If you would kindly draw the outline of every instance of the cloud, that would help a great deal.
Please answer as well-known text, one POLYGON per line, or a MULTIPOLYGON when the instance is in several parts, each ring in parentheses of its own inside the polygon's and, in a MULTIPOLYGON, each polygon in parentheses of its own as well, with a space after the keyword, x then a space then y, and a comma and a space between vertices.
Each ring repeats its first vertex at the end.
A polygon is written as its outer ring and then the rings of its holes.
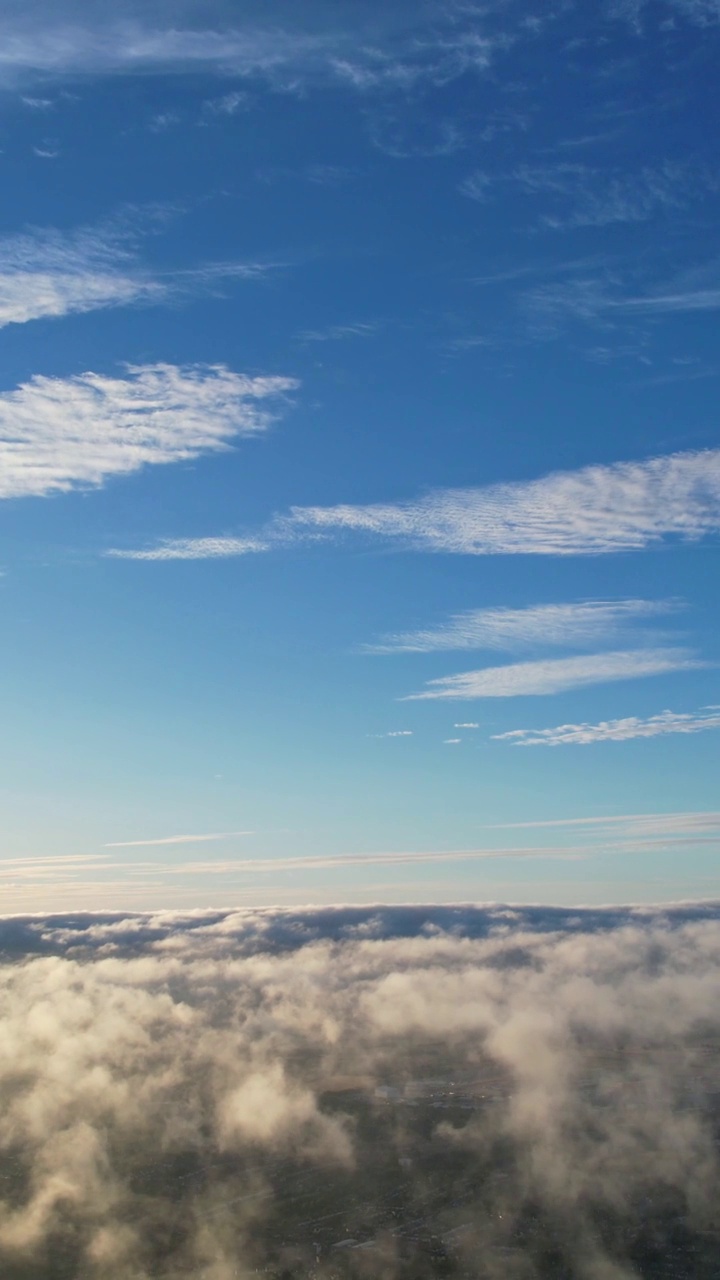
POLYGON ((203 104, 203 109, 213 115, 233 116, 241 109, 247 107, 249 101, 247 93, 239 91, 232 91, 220 96, 206 100, 203 104))
POLYGON ((615 680, 634 679, 670 672, 696 669, 705 665, 684 648, 667 648, 607 652, 586 656, 535 661, 481 669, 428 681, 425 692, 411 695, 402 700, 467 699, 489 697, 508 697, 551 694, 615 680))
MULTIPOLYGON (((98 309, 144 303, 164 303, 185 292, 207 287, 220 279, 257 279, 279 264, 267 262, 207 263, 194 268, 154 275, 141 265, 137 255, 138 228, 119 221, 115 224, 80 228, 70 232, 41 228, 0 239, 0 326, 93 311, 98 309)), ((47 150, 37 152, 51 158, 57 153, 47 150)))
POLYGON ((720 811, 682 811, 684 812, 588 816, 547 820, 493 824, 487 829, 506 829, 587 826, 597 828, 601 835, 604 830, 614 830, 619 826, 627 833, 655 834, 702 832, 720 832, 720 811))
POLYGON ((418 499, 393 504, 339 505, 331 507, 296 507, 277 520, 272 533, 278 541, 321 536, 359 534, 393 541, 408 549, 476 555, 503 554, 587 555, 636 550, 672 539, 688 543, 720 530, 720 450, 682 452, 642 461, 590 466, 575 471, 556 472, 537 480, 503 483, 477 488, 436 490, 418 499))
POLYGON ((528 196, 544 199, 551 207, 540 219, 545 226, 557 229, 580 227, 602 227, 618 223, 641 223, 667 211, 682 208, 691 196, 714 186, 715 177, 697 166, 669 161, 657 166, 647 165, 632 172, 594 168, 584 164, 564 162, 547 165, 520 164, 512 173, 493 175, 478 169, 463 180, 459 187, 461 193, 476 201, 488 202, 495 186, 508 187, 528 196))
MULTIPOLYGON (((324 14, 286 12, 284 24, 258 22, 249 11, 242 22, 228 21, 221 5, 205 5, 202 27, 162 3, 147 3, 139 20, 136 6, 124 3, 110 16, 101 8, 84 6, 80 21, 63 20, 52 7, 35 2, 20 15, 6 16, 0 24, 0 79, 7 86, 71 76, 97 76, 148 71, 168 75, 199 71, 263 81, 276 89, 293 90, 312 84, 333 84, 358 94, 408 92, 421 85, 442 85, 469 74, 485 74, 495 54, 509 45, 509 33, 490 32, 486 16, 470 7, 457 6, 431 15, 430 21, 410 10, 380 16, 356 6, 353 13, 327 6, 324 14)), ((527 36, 527 29, 515 24, 527 36)))
POLYGON ((346 324, 332 325, 322 329, 315 329, 303 330, 297 335, 299 340, 306 342, 320 342, 341 340, 350 337, 373 337, 382 329, 382 322, 373 322, 361 322, 346 324))
POLYGON ((715 1221, 720 1175, 715 1139, 720 937, 716 903, 664 909, 575 910, 466 906, 89 915, 0 919, 2 1045, 0 1049, 0 1264, 7 1275, 77 1273, 91 1280, 190 1274, 202 1280, 228 1280, 235 1274, 345 1274, 375 1280, 477 1271, 510 1280, 553 1272, 594 1280, 634 1275, 644 1258, 669 1257, 680 1274, 692 1274, 699 1256, 716 1271, 715 1221))
POLYGON ((459 729, 474 729, 472 730, 479 729, 480 725, 476 722, 462 722, 454 724, 454 728, 459 729))
POLYGON ((677 293, 653 294, 637 297, 629 297, 606 304, 635 311, 651 313, 675 313, 714 310, 720 308, 720 288, 698 288, 677 293))
POLYGON ((443 740, 443 745, 455 745, 461 742, 461 738, 450 738, 443 740))
POLYGON ((150 277, 139 268, 133 254, 129 233, 107 228, 82 228, 72 233, 61 233, 51 229, 41 229, 0 239, 0 325, 84 312, 105 307, 127 305, 143 301, 161 301, 166 293, 166 286, 150 277))
POLYGON ((519 609, 500 607, 471 610, 453 615, 440 627, 390 635, 379 644, 364 646, 364 650, 371 653, 420 652, 472 649, 521 649, 538 645, 585 648, 627 633, 628 625, 637 620, 671 612, 681 607, 681 602, 673 600, 652 601, 637 599, 612 601, 583 601, 575 603, 538 605, 519 609))
MULTIPOLYGON (((366 853, 345 853, 325 855, 309 855, 272 858, 230 858, 222 860, 180 863, 166 869, 168 874, 176 876, 245 875, 249 873, 273 876, 287 872, 336 870, 350 867, 397 866, 517 859, 523 860, 536 858, 565 861, 576 861, 585 858, 589 846, 556 846, 539 847, 533 846, 422 851, 410 850, 388 850, 366 853)), ((447 739, 444 744, 460 743, 461 739, 447 739)))
POLYGON ((381 739, 388 738, 393 738, 413 736, 413 731, 409 730, 402 730, 398 731, 390 731, 385 733, 373 734, 368 735, 369 737, 381 739))
POLYGON ((225 832, 204 834, 176 835, 168 837, 144 839, 140 840, 107 842, 103 847, 108 848, 131 847, 154 845, 172 845, 222 840, 255 834, 251 831, 235 831, 231 832, 225 832))
POLYGON ((172 539, 163 540, 156 546, 145 549, 132 550, 115 548, 109 549, 105 554, 111 557, 135 560, 160 561, 177 560, 198 560, 228 558, 269 550, 269 544, 254 538, 216 537, 172 539))
POLYGON ((109 476, 127 474, 148 465, 165 464, 194 458, 205 452, 228 449, 233 438, 266 431, 272 417, 260 403, 297 387, 295 380, 281 377, 245 377, 220 366, 178 366, 159 364, 126 367, 126 377, 113 377, 89 372, 66 379, 36 376, 13 391, 0 394, 0 498, 13 498, 47 494, 102 484, 109 476))
POLYGON ((615 223, 642 222, 668 209, 677 209, 687 201, 690 186, 696 186, 700 178, 692 173, 689 166, 667 162, 658 167, 646 166, 632 173, 611 173, 579 164, 561 164, 543 167, 519 166, 512 179, 520 189, 530 195, 544 195, 569 200, 570 208, 565 212, 547 214, 542 218, 545 224, 552 227, 606 226, 615 223))
POLYGON ((565 724, 545 729, 522 729, 492 736, 497 739, 511 741, 513 745, 526 746, 586 745, 598 742, 617 741, 664 736, 668 734, 692 734, 708 730, 720 728, 720 710, 712 708, 693 713, 676 713, 668 710, 647 718, 629 717, 596 723, 565 724))

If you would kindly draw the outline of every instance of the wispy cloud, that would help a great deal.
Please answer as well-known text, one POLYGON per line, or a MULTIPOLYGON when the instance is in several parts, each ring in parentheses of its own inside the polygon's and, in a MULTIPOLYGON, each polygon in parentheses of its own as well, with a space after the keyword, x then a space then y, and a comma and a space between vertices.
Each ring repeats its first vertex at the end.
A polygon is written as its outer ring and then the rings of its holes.
POLYGON ((478 722, 461 722, 457 723, 452 726, 456 729, 471 730, 477 730, 480 726, 478 722))
POLYGON ((676 293, 651 294, 646 296, 631 297, 606 304, 634 311, 648 313, 673 313, 716 310, 720 307, 720 288, 698 288, 676 293))
POLYGON ((459 189, 462 194, 476 201, 487 202, 495 187, 510 187, 528 196, 543 199, 550 208, 540 216, 542 223, 550 228, 600 227, 618 223, 634 223, 643 222, 661 213, 683 207, 691 196, 715 184, 714 176, 690 164, 667 161, 659 166, 645 166, 632 172, 595 168, 584 164, 566 162, 541 165, 523 164, 510 173, 489 175, 485 170, 475 170, 460 183, 459 189))
POLYGON ((594 827, 601 833, 605 828, 613 830, 619 826, 630 834, 644 834, 691 833, 720 830, 720 811, 679 811, 681 812, 610 815, 599 815, 495 824, 490 824, 486 829, 521 829, 559 827, 594 827))
POLYGON ((408 737, 413 735, 413 731, 409 730, 396 730, 383 733, 371 734, 367 736, 378 739, 408 737))
POLYGON ((409 851, 391 851, 277 858, 233 859, 177 864, 167 868, 168 874, 180 876, 186 874, 202 875, 206 874, 261 873, 272 874, 283 871, 328 870, 354 866, 413 864, 505 859, 547 858, 574 861, 586 856, 587 847, 569 848, 561 846, 534 847, 457 850, 443 850, 427 852, 409 851))
POLYGON ((208 99, 203 104, 203 110, 211 115, 220 116, 232 116, 248 106, 249 102, 248 95, 241 91, 232 91, 220 96, 208 99))
POLYGON ((66 379, 36 376, 13 391, 0 394, 0 498, 39 496, 86 486, 99 486, 108 476, 126 474, 151 464, 165 464, 198 457, 202 453, 227 449, 234 437, 252 435, 266 430, 272 418, 261 403, 296 388, 295 380, 281 377, 246 377, 221 366, 179 366, 161 364, 126 367, 126 376, 116 378, 89 372, 66 379))
POLYGON ((205 29, 183 25, 180 18, 168 27, 165 6, 145 5, 143 21, 138 21, 136 7, 129 14, 122 3, 104 18, 85 12, 85 20, 72 23, 45 9, 33 22, 32 11, 5 17, 0 24, 0 77, 8 85, 66 75, 103 75, 148 70, 161 74, 178 74, 194 69, 241 77, 261 77, 276 88, 293 89, 308 83, 330 82, 360 94, 382 91, 408 92, 420 84, 444 84, 464 75, 486 72, 496 52, 508 46, 509 34, 487 34, 485 15, 473 6, 455 6, 433 13, 432 25, 420 19, 404 30, 391 20, 364 19, 360 10, 349 23, 347 13, 325 22, 323 29, 312 32, 289 16, 285 26, 221 21, 216 10, 205 29))
POLYGON ((0 326, 139 303, 163 303, 180 294, 210 285, 220 279, 255 279, 274 269, 278 264, 267 262, 208 263, 180 271, 153 274, 141 265, 136 251, 139 232, 126 227, 108 225, 80 229, 67 233, 41 228, 0 239, 0 326))
POLYGON ((297 336, 302 342, 316 342, 335 341, 355 337, 374 337, 384 326, 378 321, 342 324, 331 325, 321 329, 309 329, 300 331, 297 336))
POLYGON ((220 841, 232 838, 256 834, 252 831, 243 830, 239 831, 199 834, 184 834, 158 838, 138 839, 127 841, 120 841, 108 842, 102 847, 109 848, 178 845, 193 843, 202 843, 214 841, 220 841))
POLYGON ((628 627, 637 621, 673 611, 680 607, 680 602, 673 600, 654 601, 635 599, 614 601, 591 601, 563 604, 549 604, 517 609, 499 607, 471 610, 453 615, 438 627, 388 636, 380 643, 363 647, 365 652, 384 654, 399 652, 426 652, 474 649, 509 650, 528 648, 537 645, 585 648, 627 633, 628 627))
POLYGON ((626 679, 633 679, 676 671, 696 669, 705 665, 685 649, 667 648, 608 652, 585 656, 519 663, 506 666, 486 668, 428 681, 425 691, 408 696, 405 700, 467 699, 552 694, 596 684, 626 679))
POLYGON ((200 560, 230 558, 269 550, 269 544, 254 538, 220 537, 204 537, 206 538, 168 539, 153 547, 135 550, 118 548, 109 549, 105 554, 111 557, 124 559, 154 561, 183 560, 200 560))
POLYGON ((82 229, 66 235, 47 228, 0 239, 0 325, 127 304, 141 300, 158 300, 165 292, 163 284, 151 279, 138 268, 125 236, 109 229, 82 229))
POLYGON ((578 164, 562 164, 538 167, 523 164, 512 177, 521 190, 531 195, 546 195, 566 200, 568 207, 563 211, 544 214, 543 221, 550 227, 594 226, 645 221, 659 212, 680 207, 686 202, 689 188, 698 186, 699 175, 693 174, 687 165, 668 162, 658 167, 647 166, 632 173, 614 173, 578 164))
POLYGON ((585 745, 598 742, 617 741, 663 736, 669 734, 692 734, 707 730, 720 729, 720 708, 709 708, 693 713, 676 713, 668 710, 647 718, 629 717, 596 723, 565 724, 545 729, 520 729, 493 736, 496 740, 506 740, 517 746, 532 746, 585 745))
POLYGON ((288 516, 277 519, 271 535, 279 541, 293 541, 307 535, 360 534, 382 538, 416 550, 480 555, 497 554, 579 555, 637 550, 671 537, 688 543, 720 530, 720 450, 676 453, 644 461, 591 466, 575 471, 554 473, 534 481, 497 484, 480 488, 437 490, 419 499, 393 504, 348 505, 292 508, 288 516))

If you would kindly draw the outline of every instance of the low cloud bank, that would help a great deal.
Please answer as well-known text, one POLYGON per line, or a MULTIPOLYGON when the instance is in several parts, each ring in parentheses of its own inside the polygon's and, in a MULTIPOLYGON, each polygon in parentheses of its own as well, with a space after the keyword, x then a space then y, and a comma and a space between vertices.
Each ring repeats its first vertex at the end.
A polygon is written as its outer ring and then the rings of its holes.
POLYGON ((705 904, 663 909, 566 910, 549 908, 397 907, 0 918, 0 1271, 14 1280, 173 1277, 398 1277, 586 1277, 593 1280, 672 1274, 710 1277, 720 1272, 718 1135, 720 1116, 720 905, 705 904))

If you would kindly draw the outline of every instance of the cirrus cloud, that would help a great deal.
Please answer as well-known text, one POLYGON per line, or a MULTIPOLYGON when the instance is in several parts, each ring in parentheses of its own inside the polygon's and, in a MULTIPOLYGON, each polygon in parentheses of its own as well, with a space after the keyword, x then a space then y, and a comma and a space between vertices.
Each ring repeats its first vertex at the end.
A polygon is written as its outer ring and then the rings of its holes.
POLYGON ((233 438, 258 434, 268 428, 272 418, 263 403, 297 387, 295 380, 284 377, 246 377, 221 366, 179 366, 167 364, 127 366, 124 378, 88 372, 68 378, 37 376, 14 390, 0 394, 0 498, 36 496, 101 485, 109 476, 128 474, 149 465, 164 464, 195 458, 204 453, 228 449, 233 438))
POLYGON ((597 742, 624 741, 641 738, 651 738, 673 734, 693 734, 708 730, 720 728, 720 707, 708 707, 694 713, 677 713, 667 710, 646 718, 628 717, 594 723, 565 724, 545 729, 519 729, 492 736, 497 740, 505 740, 519 746, 531 746, 586 745, 597 742))
POLYGON ((700 668, 707 664, 695 658, 689 650, 678 648, 665 648, 607 652, 585 656, 527 662, 487 668, 434 679, 428 682, 425 691, 409 696, 402 700, 466 699, 553 694, 600 683, 700 668))
POLYGON ((501 554, 585 555, 638 550, 672 538, 688 543, 720 530, 720 449, 682 452, 642 461, 589 466, 572 472, 555 472, 535 480, 494 484, 486 487, 436 490, 418 499, 391 504, 343 505, 328 507, 296 507, 276 522, 275 537, 291 541, 306 536, 360 535, 380 538, 411 550, 480 555, 501 554))

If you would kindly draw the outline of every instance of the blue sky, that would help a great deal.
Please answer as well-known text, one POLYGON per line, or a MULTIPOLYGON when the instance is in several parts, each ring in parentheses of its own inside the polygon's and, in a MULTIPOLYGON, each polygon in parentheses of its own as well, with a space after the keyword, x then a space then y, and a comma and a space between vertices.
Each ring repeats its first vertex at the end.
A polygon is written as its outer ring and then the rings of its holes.
POLYGON ((720 185, 715 137, 720 9, 716 0, 587 4, 222 3, 13 4, 0 2, 0 161, 4 174, 0 235, 0 481, 3 713, 1 760, 3 910, 436 900, 595 903, 717 897, 717 803, 720 450, 717 427, 720 185))

